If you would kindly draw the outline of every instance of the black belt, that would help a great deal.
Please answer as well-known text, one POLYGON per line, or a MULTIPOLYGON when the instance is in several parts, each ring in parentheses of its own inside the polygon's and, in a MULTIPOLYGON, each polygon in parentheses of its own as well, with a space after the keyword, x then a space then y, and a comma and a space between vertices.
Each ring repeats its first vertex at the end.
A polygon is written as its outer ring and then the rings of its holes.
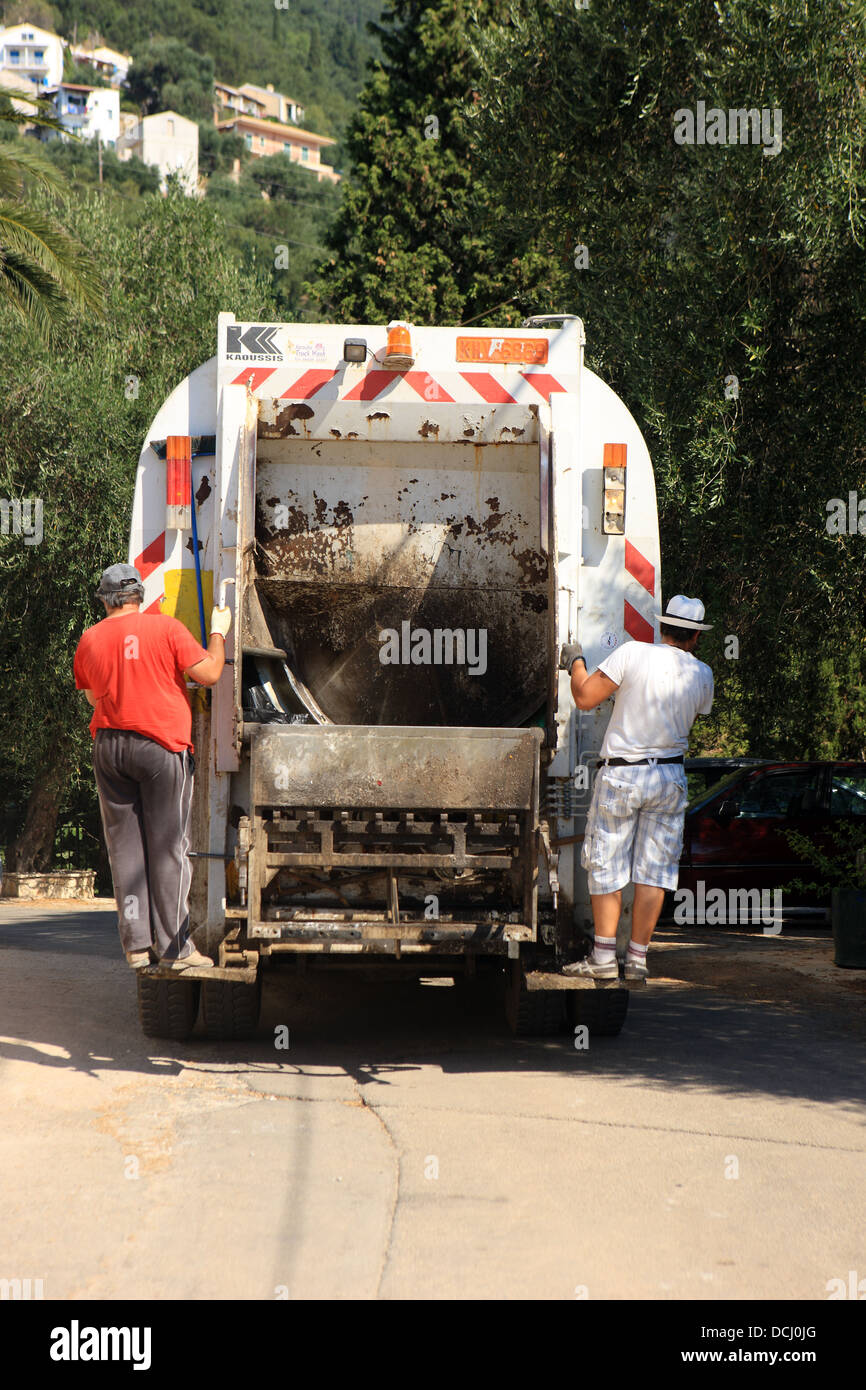
POLYGON ((677 756, 653 759, 645 758, 631 761, 623 758, 608 758, 599 760, 599 765, 610 766, 625 766, 648 765, 653 762, 657 764, 663 764, 684 763, 684 755, 677 755, 677 756))

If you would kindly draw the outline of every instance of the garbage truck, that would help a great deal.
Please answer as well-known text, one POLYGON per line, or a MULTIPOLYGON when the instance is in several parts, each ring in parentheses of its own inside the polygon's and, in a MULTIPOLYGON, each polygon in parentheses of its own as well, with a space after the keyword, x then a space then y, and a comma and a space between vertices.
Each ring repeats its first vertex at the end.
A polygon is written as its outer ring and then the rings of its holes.
POLYGON ((144 611, 170 613, 206 644, 206 617, 217 600, 233 609, 223 676, 209 692, 191 686, 196 772, 191 828, 191 929, 215 967, 169 977, 159 965, 137 973, 140 1021, 147 1036, 186 1038, 197 1024, 212 1038, 250 1037, 258 1025, 263 973, 277 966, 302 972, 312 990, 320 970, 390 967, 427 977, 499 975, 506 1018, 516 1035, 550 1035, 585 1024, 589 1032, 616 1034, 625 1020, 629 994, 623 983, 577 980, 560 974, 562 963, 581 954, 592 920, 580 851, 594 768, 611 704, 577 712, 558 655, 562 642, 581 641, 590 671, 621 641, 656 641, 660 578, 656 497, 649 453, 628 407, 584 362, 585 328, 577 315, 538 316, 510 328, 243 322, 221 313, 216 354, 182 381, 159 409, 140 452, 128 556, 144 578, 144 611))

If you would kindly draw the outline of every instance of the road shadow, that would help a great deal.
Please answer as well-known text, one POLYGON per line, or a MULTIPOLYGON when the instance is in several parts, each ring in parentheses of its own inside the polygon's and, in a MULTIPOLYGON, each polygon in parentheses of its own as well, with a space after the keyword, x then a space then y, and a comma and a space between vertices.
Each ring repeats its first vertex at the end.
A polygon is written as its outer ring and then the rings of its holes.
POLYGON ((28 1061, 59 1070, 72 1069, 91 1075, 107 1070, 142 1075, 171 1075, 192 1067, 251 1076, 349 1076, 373 1094, 396 1074, 433 1065, 446 1073, 532 1072, 594 1075, 663 1089, 712 1090, 723 1096, 764 1096, 862 1107, 866 1097, 859 1044, 849 1027, 859 1006, 856 997, 825 1005, 797 1000, 795 977, 785 1006, 739 1000, 697 983, 633 992, 626 1024, 619 1038, 592 1038, 589 1050, 577 1050, 569 1036, 516 1041, 505 1023, 502 980, 491 973, 451 984, 425 984, 368 966, 329 972, 278 965, 265 972, 262 1015, 257 1036, 247 1042, 215 1043, 202 1036, 201 1021, 187 1043, 144 1039, 138 1026, 135 978, 121 957, 113 911, 0 920, 0 1059, 28 1061), (290 1030, 288 1052, 275 1045, 281 1027, 290 1030))

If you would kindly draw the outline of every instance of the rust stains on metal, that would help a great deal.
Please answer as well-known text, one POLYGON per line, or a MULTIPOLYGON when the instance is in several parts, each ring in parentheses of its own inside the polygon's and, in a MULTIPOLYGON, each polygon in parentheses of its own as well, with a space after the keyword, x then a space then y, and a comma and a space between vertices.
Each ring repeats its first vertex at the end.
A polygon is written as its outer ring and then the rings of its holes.
POLYGON ((329 431, 329 434, 336 439, 341 439, 342 435, 340 430, 333 428, 329 431))
POLYGON ((207 475, 203 475, 199 487, 196 493, 196 502, 200 505, 211 495, 211 487, 207 475))
POLYGON ((381 420, 390 420, 390 416, 387 412, 377 411, 367 415, 366 419, 370 422, 381 420))
POLYGON ((258 437, 265 439, 279 439, 291 436, 298 436, 299 432, 292 423, 295 419, 303 421, 309 419, 314 415, 314 411, 309 405, 302 403, 289 403, 281 410, 277 412, 273 423, 267 421, 260 418, 258 425, 258 437))
POLYGON ((547 578, 548 564, 547 556, 539 551, 526 549, 514 556, 525 582, 531 584, 544 582, 547 578))
POLYGON ((418 430, 418 434, 425 439, 431 437, 438 438, 440 427, 437 423, 426 420, 418 430))

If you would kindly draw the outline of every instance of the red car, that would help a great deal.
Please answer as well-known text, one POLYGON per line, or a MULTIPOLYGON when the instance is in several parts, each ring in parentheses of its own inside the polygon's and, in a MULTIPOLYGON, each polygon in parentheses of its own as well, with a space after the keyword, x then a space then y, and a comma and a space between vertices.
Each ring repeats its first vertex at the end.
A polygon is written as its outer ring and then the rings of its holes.
MULTIPOLYGON (((820 880, 822 875, 789 845, 785 831, 798 830, 824 850, 832 849, 840 824, 860 823, 866 833, 866 763, 841 762, 782 762, 739 765, 724 778, 692 798, 687 808, 678 889, 666 902, 665 917, 681 922, 703 922, 709 925, 775 921, 780 906, 784 916, 829 916, 829 887, 824 893, 794 893, 786 887, 795 879, 820 880)), ((715 760, 687 760, 687 772, 706 775, 715 760)))

